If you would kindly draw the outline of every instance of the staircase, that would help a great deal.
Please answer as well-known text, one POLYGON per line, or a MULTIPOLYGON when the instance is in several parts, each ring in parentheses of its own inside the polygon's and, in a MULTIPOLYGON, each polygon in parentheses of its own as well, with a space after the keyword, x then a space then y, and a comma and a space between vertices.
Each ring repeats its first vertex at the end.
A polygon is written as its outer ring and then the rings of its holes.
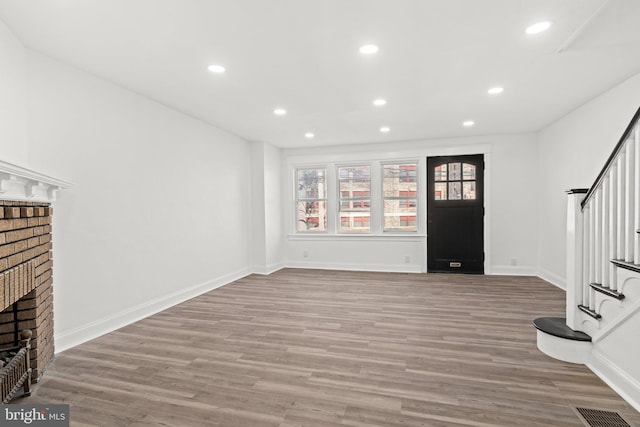
POLYGON ((567 265, 566 318, 540 318, 533 321, 537 331, 538 348, 546 354, 567 362, 584 363, 638 410, 640 410, 640 125, 640 108, 635 115, 591 188, 570 190, 568 194, 567 225, 567 265))

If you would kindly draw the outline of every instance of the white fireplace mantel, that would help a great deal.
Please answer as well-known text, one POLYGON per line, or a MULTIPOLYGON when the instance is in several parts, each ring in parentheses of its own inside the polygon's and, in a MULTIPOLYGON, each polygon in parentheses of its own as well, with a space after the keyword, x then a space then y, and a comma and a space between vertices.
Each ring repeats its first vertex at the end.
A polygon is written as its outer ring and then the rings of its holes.
POLYGON ((56 193, 58 190, 71 188, 72 184, 68 182, 19 166, 4 161, 0 161, 0 200, 6 200, 40 202, 52 203, 56 198, 56 193))

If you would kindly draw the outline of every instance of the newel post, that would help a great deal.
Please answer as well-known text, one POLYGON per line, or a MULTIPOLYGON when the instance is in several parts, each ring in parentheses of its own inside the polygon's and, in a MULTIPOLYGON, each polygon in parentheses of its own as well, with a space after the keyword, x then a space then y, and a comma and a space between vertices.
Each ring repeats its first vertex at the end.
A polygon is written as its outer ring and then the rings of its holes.
POLYGON ((567 246, 566 261, 566 322, 568 327, 574 330, 579 330, 580 326, 577 321, 578 305, 582 304, 583 300, 583 249, 584 217, 582 211, 581 203, 587 193, 588 189, 574 189, 567 191, 568 196, 567 213, 567 231, 566 242, 567 246))

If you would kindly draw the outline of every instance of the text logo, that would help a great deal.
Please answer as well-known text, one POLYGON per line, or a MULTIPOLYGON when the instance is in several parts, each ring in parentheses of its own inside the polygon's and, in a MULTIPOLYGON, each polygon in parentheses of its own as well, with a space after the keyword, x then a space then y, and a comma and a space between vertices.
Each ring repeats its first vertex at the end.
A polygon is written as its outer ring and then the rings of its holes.
POLYGON ((23 426, 46 427, 69 427, 69 405, 63 404, 57 404, 55 405, 2 405, 0 408, 0 427, 23 426))

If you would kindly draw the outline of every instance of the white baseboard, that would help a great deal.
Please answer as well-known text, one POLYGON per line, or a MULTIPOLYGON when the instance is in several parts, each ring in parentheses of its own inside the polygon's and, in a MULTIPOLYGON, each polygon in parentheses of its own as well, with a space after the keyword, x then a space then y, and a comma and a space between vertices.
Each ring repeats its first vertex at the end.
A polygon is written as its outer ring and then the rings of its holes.
POLYGON ((544 280, 545 280, 557 287, 563 290, 566 290, 566 279, 543 268, 537 268, 537 276, 544 280))
POLYGON ((248 268, 217 278, 208 281, 146 302, 74 329, 55 334, 55 353, 59 353, 88 341, 162 311, 180 303, 247 276, 251 273, 248 268))
POLYGON ((278 271, 286 267, 284 265, 283 263, 276 263, 278 264, 273 264, 265 266, 257 265, 252 266, 252 270, 251 268, 253 274, 265 275, 269 275, 278 271))
POLYGON ((491 268, 490 273, 492 275, 504 275, 527 276, 537 276, 537 271, 535 268, 527 266, 496 265, 489 267, 491 268))
POLYGON ((407 264, 392 265, 372 264, 339 263, 324 263, 314 262, 292 261, 285 261, 284 266, 288 268, 311 269, 334 270, 359 271, 380 272, 391 272, 414 273, 422 273, 423 269, 421 265, 407 264))
POLYGON ((639 382, 610 360, 595 349, 591 353, 590 360, 586 365, 599 377, 635 409, 640 412, 640 382, 639 382))

